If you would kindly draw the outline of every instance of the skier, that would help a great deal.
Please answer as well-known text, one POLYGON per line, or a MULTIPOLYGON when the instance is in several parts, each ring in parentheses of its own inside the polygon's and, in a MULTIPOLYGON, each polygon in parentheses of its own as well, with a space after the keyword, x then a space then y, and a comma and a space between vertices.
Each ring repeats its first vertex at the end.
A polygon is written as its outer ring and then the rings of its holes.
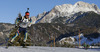
POLYGON ((15 22, 15 27, 18 27, 17 33, 14 35, 10 42, 10 44, 12 44, 16 37, 19 36, 19 33, 24 32, 24 38, 23 42, 26 43, 27 37, 27 30, 26 29, 31 26, 32 21, 30 17, 29 19, 29 14, 31 13, 28 12, 29 8, 26 13, 25 11, 25 16, 17 18, 15 22))

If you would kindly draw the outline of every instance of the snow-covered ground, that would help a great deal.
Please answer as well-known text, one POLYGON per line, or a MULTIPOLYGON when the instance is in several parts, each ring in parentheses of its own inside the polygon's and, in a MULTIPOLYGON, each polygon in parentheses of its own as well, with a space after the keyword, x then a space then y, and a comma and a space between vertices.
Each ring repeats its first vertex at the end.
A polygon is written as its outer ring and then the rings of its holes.
POLYGON ((0 47, 0 52, 100 52, 100 51, 92 50, 88 50, 75 48, 68 48, 56 47, 41 47, 35 46, 31 46, 27 48, 17 47, 10 47, 7 49, 4 48, 6 47, 0 47))

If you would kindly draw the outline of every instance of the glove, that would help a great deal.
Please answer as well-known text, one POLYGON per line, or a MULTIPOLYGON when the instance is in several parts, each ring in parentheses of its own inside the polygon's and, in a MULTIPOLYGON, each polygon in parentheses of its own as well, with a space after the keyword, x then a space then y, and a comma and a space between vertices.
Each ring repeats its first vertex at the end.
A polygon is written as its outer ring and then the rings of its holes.
POLYGON ((26 27, 29 29, 30 29, 30 27, 26 27))
POLYGON ((31 27, 31 24, 29 24, 28 27, 31 27))

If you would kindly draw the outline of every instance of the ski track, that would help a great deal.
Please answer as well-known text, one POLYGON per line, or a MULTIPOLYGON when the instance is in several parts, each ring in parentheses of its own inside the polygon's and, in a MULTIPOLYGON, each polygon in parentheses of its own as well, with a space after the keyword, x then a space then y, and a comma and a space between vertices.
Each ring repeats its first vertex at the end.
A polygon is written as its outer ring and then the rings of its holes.
POLYGON ((34 46, 30 46, 27 48, 23 48, 20 46, 16 47, 18 46, 9 47, 7 50, 4 46, 2 47, 0 47, 0 52, 100 52, 100 51, 88 50, 75 48, 67 48, 55 47, 42 47, 34 46))

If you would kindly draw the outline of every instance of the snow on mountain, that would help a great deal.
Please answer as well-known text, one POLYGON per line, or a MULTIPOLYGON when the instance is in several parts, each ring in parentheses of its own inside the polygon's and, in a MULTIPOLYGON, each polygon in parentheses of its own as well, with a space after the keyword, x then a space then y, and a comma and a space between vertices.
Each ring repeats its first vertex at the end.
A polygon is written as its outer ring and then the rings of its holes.
POLYGON ((73 5, 71 4, 67 4, 59 5, 55 6, 51 11, 47 12, 43 12, 43 13, 38 15, 37 18, 37 20, 40 20, 36 23, 40 22, 38 23, 51 23, 53 19, 55 19, 61 17, 66 17, 66 20, 70 19, 71 17, 75 18, 76 18, 74 15, 75 13, 82 12, 81 14, 84 12, 92 11, 98 14, 100 14, 100 9, 96 6, 98 5, 86 3, 81 1, 78 2, 73 5), (73 16, 74 16, 75 17, 73 17, 73 16))
MULTIPOLYGON (((80 37, 81 41, 80 39, 81 45, 85 43, 90 45, 98 43, 100 43, 100 37, 96 38, 89 38, 89 40, 86 36, 85 38, 83 34, 80 34, 80 37), (90 39, 91 39, 91 40, 90 41, 90 39)), ((60 44, 64 44, 64 42, 72 44, 76 44, 74 43, 79 44, 79 36, 78 35, 76 36, 72 36, 71 39, 70 37, 64 38, 62 38, 59 42, 60 44), (67 39, 70 38, 70 39, 72 40, 74 41, 71 41, 67 39), (76 42, 75 40, 76 38, 76 42)))
POLYGON ((34 15, 32 18, 31 16, 32 22, 32 24, 35 24, 36 18, 34 15))
MULTIPOLYGON (((82 36, 80 36, 81 40, 81 45, 85 43, 91 45, 91 44, 95 44, 100 42, 100 37, 96 38, 91 38, 87 39, 89 38, 82 36), (91 40, 90 41, 90 39, 91 39, 91 40)), ((73 37, 77 39, 77 44, 79 42, 78 39, 79 41, 79 36, 75 36, 73 37)))
POLYGON ((94 40, 89 42, 90 41, 86 41, 87 44, 93 44, 100 43, 100 37, 99 37, 95 39, 93 38, 90 39, 94 40))
POLYGON ((85 12, 90 11, 94 11, 95 13, 99 13, 100 11, 100 9, 94 4, 90 4, 80 1, 74 4, 74 6, 73 11, 76 12, 82 11, 85 12))
POLYGON ((64 42, 72 44, 75 44, 75 39, 72 37, 65 37, 67 38, 62 38, 59 42, 59 43, 64 45, 64 42))

